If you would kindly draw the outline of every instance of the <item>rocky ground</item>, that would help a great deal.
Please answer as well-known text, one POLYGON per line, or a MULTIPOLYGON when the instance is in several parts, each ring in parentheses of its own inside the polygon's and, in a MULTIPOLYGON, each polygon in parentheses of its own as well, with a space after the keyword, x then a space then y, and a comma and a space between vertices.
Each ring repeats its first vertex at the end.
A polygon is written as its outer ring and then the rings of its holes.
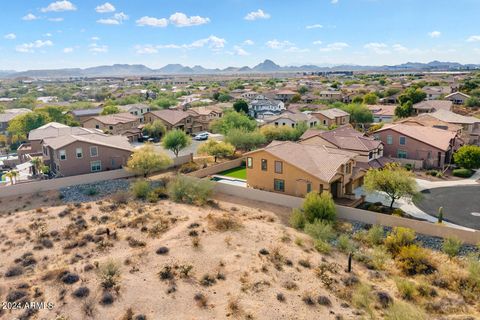
MULTIPOLYGON (((398 271, 393 260, 386 257, 382 268, 373 269, 359 258, 354 260, 352 273, 346 272, 348 256, 334 248, 329 252, 319 253, 309 236, 285 225, 290 210, 260 203, 241 204, 228 197, 219 196, 209 206, 197 207, 163 200, 153 204, 130 199, 125 203, 123 198, 112 192, 108 198, 93 201, 71 193, 84 193, 82 189, 62 191, 63 197, 53 194, 22 197, 17 202, 31 201, 27 208, 4 212, 0 217, 0 301, 8 302, 8 307, 24 307, 27 301, 52 303, 51 308, 35 309, 0 310, 1 319, 266 319, 474 319, 480 314, 478 298, 465 297, 442 284, 432 285, 433 278, 405 276, 398 271), (408 298, 398 284, 399 279, 414 282, 418 286, 416 295, 408 298), (59 198, 75 202, 67 205, 58 203, 59 198)), ((431 252, 440 272, 434 277, 441 279, 462 264, 441 254, 431 252)), ((368 226, 339 223, 338 229, 350 234, 365 230, 368 226)))

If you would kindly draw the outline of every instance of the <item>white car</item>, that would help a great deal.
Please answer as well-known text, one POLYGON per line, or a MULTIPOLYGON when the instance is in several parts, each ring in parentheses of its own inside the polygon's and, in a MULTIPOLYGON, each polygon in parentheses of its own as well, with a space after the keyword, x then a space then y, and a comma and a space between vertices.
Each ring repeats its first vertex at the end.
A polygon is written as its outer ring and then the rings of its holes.
POLYGON ((197 134, 194 138, 194 140, 200 141, 205 140, 207 140, 209 136, 210 135, 206 132, 204 132, 197 134))

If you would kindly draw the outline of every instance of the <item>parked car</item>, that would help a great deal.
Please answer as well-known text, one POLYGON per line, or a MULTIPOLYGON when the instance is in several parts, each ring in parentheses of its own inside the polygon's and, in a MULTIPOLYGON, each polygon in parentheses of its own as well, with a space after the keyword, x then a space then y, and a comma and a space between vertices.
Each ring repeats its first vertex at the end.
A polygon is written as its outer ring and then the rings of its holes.
POLYGON ((207 140, 209 136, 210 135, 206 132, 201 132, 203 133, 200 133, 196 135, 195 134, 194 140, 199 141, 207 140))

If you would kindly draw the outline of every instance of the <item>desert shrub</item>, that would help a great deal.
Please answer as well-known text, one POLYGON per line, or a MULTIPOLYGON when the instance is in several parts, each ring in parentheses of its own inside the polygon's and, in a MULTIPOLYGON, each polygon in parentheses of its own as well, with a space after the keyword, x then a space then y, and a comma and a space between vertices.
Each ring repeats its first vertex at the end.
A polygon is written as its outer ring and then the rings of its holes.
POLYGON ((443 175, 444 174, 440 171, 436 170, 427 170, 426 173, 428 175, 430 175, 434 177, 442 177, 443 175))
POLYGON ((385 320, 409 320, 413 319, 418 320, 426 320, 427 316, 421 309, 411 304, 399 301, 390 306, 385 315, 385 320))
POLYGON ((336 210, 335 205, 333 201, 332 196, 329 192, 323 192, 320 195, 316 192, 309 192, 306 196, 304 201, 302 205, 302 210, 305 217, 306 221, 311 223, 318 219, 321 220, 331 221, 335 220, 336 214, 336 210))
POLYGON ((372 312, 371 306, 374 300, 373 292, 370 286, 369 286, 365 284, 359 284, 354 291, 352 295, 352 303, 355 307, 366 310, 368 312, 367 313, 371 314, 372 312))
POLYGON ((209 199, 213 192, 213 184, 209 181, 186 176, 177 176, 174 180, 170 181, 167 188, 167 191, 171 199, 176 202, 180 202, 190 204, 204 205, 209 199))
POLYGON ((452 173, 453 175, 457 177, 468 178, 472 176, 474 172, 474 171, 470 169, 460 168, 458 169, 454 169, 452 173))
POLYGON ((314 247, 317 251, 321 253, 326 254, 330 253, 331 249, 331 245, 327 242, 322 240, 315 240, 314 243, 314 247))
POLYGON ((315 239, 319 240, 326 241, 332 240, 335 236, 332 225, 330 223, 319 220, 316 220, 312 223, 306 223, 304 230, 306 233, 315 239))
POLYGON ((337 246, 339 249, 341 251, 345 253, 349 253, 353 251, 355 247, 353 242, 349 237, 349 236, 345 234, 341 234, 338 239, 337 246))
POLYGON ((299 229, 303 229, 305 225, 305 217, 303 213, 298 209, 294 209, 290 217, 290 225, 294 228, 299 229))
POLYGON ((462 241, 457 238, 454 237, 444 238, 442 245, 442 251, 447 254, 450 258, 457 256, 459 253, 462 245, 462 241))
POLYGON ((185 174, 192 172, 193 172, 199 169, 199 165, 196 163, 192 161, 184 164, 179 168, 179 172, 185 174))
POLYGON ((137 180, 132 184, 131 189, 134 195, 137 199, 146 199, 151 189, 151 186, 149 182, 145 180, 137 180))
POLYGON ((400 227, 395 227, 391 233, 387 236, 384 242, 386 247, 388 251, 395 255, 399 252, 402 247, 410 245, 414 243, 415 238, 415 234, 414 230, 406 228, 400 227))
POLYGON ((384 230, 382 226, 378 225, 373 225, 368 231, 366 236, 366 240, 368 244, 372 246, 381 244, 383 242, 384 238, 384 230))
POLYGON ((405 279, 399 278, 398 278, 394 280, 398 291, 401 297, 406 300, 413 300, 416 294, 417 294, 417 290, 414 282, 405 279))
POLYGON ((367 261, 366 262, 367 267, 371 269, 378 270, 384 270, 386 264, 389 259, 391 259, 390 255, 387 251, 383 246, 378 246, 374 248, 369 256, 369 260, 367 261))
POLYGON ((120 264, 112 260, 110 260, 105 263, 99 266, 98 275, 100 279, 101 284, 103 288, 107 289, 115 287, 118 283, 120 279, 120 264))
POLYGON ((129 197, 130 199, 130 194, 126 191, 119 191, 115 193, 111 196, 111 198, 112 202, 116 204, 124 204, 128 203, 129 197))
POLYGON ((407 275, 425 274, 429 274, 433 273, 436 269, 433 264, 430 260, 428 255, 424 249, 416 245, 409 245, 401 248, 398 254, 397 259, 398 264, 401 270, 407 275))
POLYGON ((227 215, 221 216, 208 215, 207 220, 210 226, 213 230, 225 232, 226 231, 238 230, 242 225, 238 219, 232 216, 227 215))
POLYGON ((413 169, 413 165, 410 163, 408 163, 404 165, 405 166, 403 167, 409 171, 411 171, 413 169))
POLYGON ((480 262, 478 258, 472 255, 468 258, 467 263, 467 270, 468 274, 467 279, 470 285, 475 291, 480 292, 480 262))
POLYGON ((97 188, 93 187, 90 187, 85 191, 86 195, 90 196, 94 196, 98 194, 99 192, 97 188))

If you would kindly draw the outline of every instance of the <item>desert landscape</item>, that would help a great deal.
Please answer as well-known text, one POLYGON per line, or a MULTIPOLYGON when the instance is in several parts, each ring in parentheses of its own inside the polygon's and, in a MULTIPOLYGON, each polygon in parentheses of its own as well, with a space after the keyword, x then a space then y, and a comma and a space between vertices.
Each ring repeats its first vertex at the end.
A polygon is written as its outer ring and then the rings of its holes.
MULTIPOLYGON (((129 192, 120 191, 107 198, 88 202, 64 204, 56 191, 2 200, 0 242, 0 299, 10 306, 25 306, 25 302, 44 302, 51 307, 36 309, 0 310, 1 319, 303 319, 475 319, 479 314, 478 294, 479 269, 465 257, 449 257, 445 254, 427 249, 429 270, 402 269, 386 248, 392 247, 382 227, 360 226, 338 220, 332 228, 317 228, 314 232, 306 230, 309 235, 288 226, 291 210, 258 202, 243 202, 236 198, 218 194, 201 206, 174 202, 169 199, 160 199, 156 202, 135 199, 129 192), (347 273, 348 255, 353 252, 352 271, 347 273), (14 208, 25 203, 27 207, 14 208)), ((406 241, 398 231, 396 235, 406 241)))

